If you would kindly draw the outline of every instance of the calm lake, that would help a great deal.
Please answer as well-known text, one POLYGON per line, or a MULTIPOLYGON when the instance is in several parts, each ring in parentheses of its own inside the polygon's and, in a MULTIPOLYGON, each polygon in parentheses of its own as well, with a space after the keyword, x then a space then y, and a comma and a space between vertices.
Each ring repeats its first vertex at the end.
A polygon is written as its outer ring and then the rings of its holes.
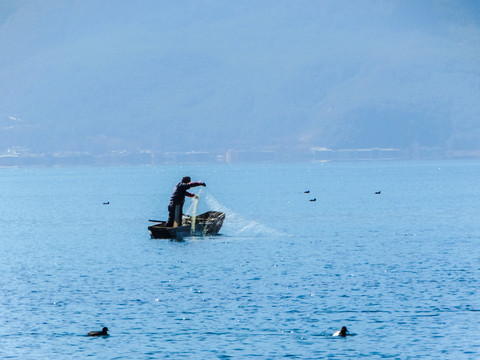
MULTIPOLYGON (((480 359, 480 340, 476 333, 480 326, 480 162, 473 161, 394 162, 162 166, 152 167, 0 168, 0 214, 1 230, 0 253, 0 359, 250 359, 351 359, 355 358, 428 359, 480 359), (190 190, 200 196, 198 213, 215 209, 227 213, 221 235, 177 241, 151 239, 148 232, 149 219, 166 219, 168 202, 174 185, 186 174, 208 186, 190 190), (110 337, 92 338, 85 336, 90 330, 99 330, 108 326, 110 337), (342 339, 331 335, 345 325, 352 335, 342 339)), ((187 198, 184 212, 192 211, 191 200, 187 198)))

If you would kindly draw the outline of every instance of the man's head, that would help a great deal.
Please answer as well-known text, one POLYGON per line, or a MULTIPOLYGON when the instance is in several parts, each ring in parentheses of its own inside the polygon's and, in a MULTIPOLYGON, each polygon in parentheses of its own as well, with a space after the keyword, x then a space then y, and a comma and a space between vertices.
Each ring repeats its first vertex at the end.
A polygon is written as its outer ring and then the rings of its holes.
POLYGON ((189 183, 191 182, 191 178, 188 176, 186 176, 182 178, 182 183, 189 183))

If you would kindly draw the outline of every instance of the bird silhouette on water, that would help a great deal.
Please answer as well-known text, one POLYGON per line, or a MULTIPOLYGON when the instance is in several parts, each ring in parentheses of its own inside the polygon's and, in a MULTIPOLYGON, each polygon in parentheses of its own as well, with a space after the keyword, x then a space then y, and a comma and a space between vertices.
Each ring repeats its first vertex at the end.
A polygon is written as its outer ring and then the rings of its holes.
POLYGON ((347 335, 348 330, 347 329, 344 325, 340 330, 334 333, 333 336, 346 337, 347 335))
POLYGON ((92 331, 87 334, 87 336, 93 337, 104 336, 109 336, 108 332, 108 328, 107 327, 103 327, 102 331, 92 331))

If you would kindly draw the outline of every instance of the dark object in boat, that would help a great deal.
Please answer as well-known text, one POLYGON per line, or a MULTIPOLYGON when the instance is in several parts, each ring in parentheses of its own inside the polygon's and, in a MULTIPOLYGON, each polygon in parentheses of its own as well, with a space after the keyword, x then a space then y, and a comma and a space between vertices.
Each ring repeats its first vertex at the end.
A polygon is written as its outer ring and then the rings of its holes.
POLYGON ((208 211, 195 217, 195 222, 194 229, 192 229, 192 217, 190 216, 184 215, 182 221, 182 226, 174 227, 166 227, 166 221, 160 221, 156 224, 148 227, 151 237, 155 239, 180 239, 184 237, 193 236, 216 235, 222 227, 225 216, 224 212, 212 211, 208 211))
POLYGON ((102 331, 92 331, 87 334, 87 336, 93 337, 102 336, 109 336, 108 332, 108 328, 107 327, 103 327, 102 331))

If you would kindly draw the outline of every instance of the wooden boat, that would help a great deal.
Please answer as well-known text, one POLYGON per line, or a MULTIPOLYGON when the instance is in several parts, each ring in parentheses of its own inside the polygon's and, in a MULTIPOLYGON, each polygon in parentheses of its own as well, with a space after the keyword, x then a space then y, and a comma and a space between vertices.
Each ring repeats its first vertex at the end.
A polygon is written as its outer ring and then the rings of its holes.
POLYGON ((184 215, 182 221, 182 225, 175 227, 166 227, 166 221, 157 221, 149 220, 157 223, 148 227, 152 238, 157 239, 179 239, 190 236, 194 236, 217 235, 222 226, 225 216, 224 212, 213 211, 209 211, 202 214, 195 216, 184 215))

